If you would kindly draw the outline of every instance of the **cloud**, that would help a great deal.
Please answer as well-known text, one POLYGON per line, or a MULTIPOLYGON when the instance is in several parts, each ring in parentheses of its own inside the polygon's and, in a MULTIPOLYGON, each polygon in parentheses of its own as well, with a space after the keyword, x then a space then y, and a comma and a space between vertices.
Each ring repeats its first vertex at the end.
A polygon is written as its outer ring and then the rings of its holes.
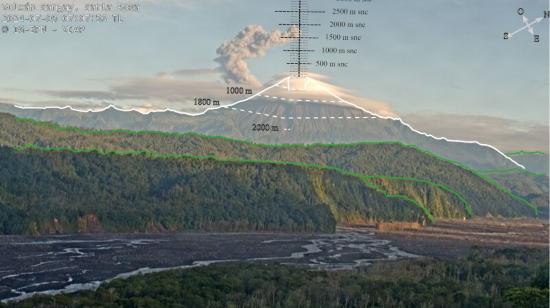
MULTIPOLYGON (((57 105, 67 105, 69 101, 80 101, 79 105, 92 104, 112 104, 122 107, 144 107, 161 109, 166 108, 171 108, 182 111, 193 112, 204 108, 195 106, 193 102, 195 98, 209 98, 219 100, 222 104, 232 102, 239 97, 227 95, 226 85, 220 81, 212 80, 181 79, 172 74, 162 73, 151 77, 138 77, 113 80, 106 90, 97 91, 79 90, 44 90, 31 92, 31 94, 39 94, 60 100, 57 105)), ((44 102, 29 102, 30 105, 43 106, 44 102)))
MULTIPOLYGON (((169 107, 178 110, 191 112, 199 110, 191 103, 194 97, 208 97, 221 100, 222 104, 235 101, 235 97, 228 97, 225 90, 226 85, 219 81, 211 80, 200 80, 180 79, 170 73, 146 78, 128 78, 115 81, 104 91, 38 91, 39 94, 45 94, 55 99, 39 101, 19 101, 7 98, 1 100, 8 103, 30 106, 41 106, 50 105, 63 106, 67 105, 78 106, 85 108, 99 107, 110 103, 123 107, 130 107, 156 109, 169 107)), ((473 115, 430 113, 403 115, 403 120, 411 125, 416 129, 438 136, 442 136, 453 139, 474 140, 495 146, 503 151, 526 150, 537 150, 548 151, 549 145, 549 127, 544 125, 524 122, 496 117, 473 115)), ((340 97, 355 104, 382 115, 391 116, 396 116, 390 104, 362 97, 343 87, 331 85, 326 76, 311 74, 311 77, 316 79, 320 85, 340 97)), ((322 91, 316 91, 315 87, 310 86, 307 97, 324 99, 327 94, 322 91)), ((181 75, 206 74, 212 74, 210 70, 181 70, 181 75)), ((287 97, 295 93, 284 89, 274 88, 272 94, 282 97, 287 97)))
POLYGON ((214 75, 219 75, 221 70, 217 69, 200 68, 198 69, 185 69, 177 70, 169 74, 170 75, 182 76, 189 77, 205 76, 214 75))
MULTIPOLYGON (((74 100, 85 100, 91 103, 99 102, 116 104, 118 106, 129 106, 136 107, 150 105, 159 108, 169 107, 184 111, 191 111, 196 108, 191 102, 197 97, 217 99, 224 103, 235 102, 239 97, 228 95, 226 89, 227 85, 213 77, 219 77, 220 71, 213 69, 189 69, 176 71, 169 73, 163 72, 151 77, 138 77, 121 79, 113 81, 106 90, 99 91, 87 90, 46 90, 36 91, 36 93, 59 99, 74 100), (197 79, 202 76, 206 76, 206 79, 197 79)), ((345 88, 331 84, 328 76, 310 73, 309 76, 317 81, 309 84, 308 91, 290 92, 281 88, 274 88, 270 90, 270 95, 292 98, 304 98, 299 96, 304 96, 310 99, 333 100, 334 98, 327 94, 326 90, 352 103, 384 116, 396 116, 390 104, 383 102, 363 97, 345 88)), ((281 74, 267 84, 273 84, 288 76, 281 74)), ((256 92, 265 86, 250 87, 256 92)), ((300 80, 292 79, 294 82, 303 83, 304 79, 300 80)), ((298 89, 304 85, 296 85, 298 89)), ((334 103, 340 105, 343 103, 334 103)))
POLYGON ((346 101, 350 102, 358 106, 380 115, 385 116, 396 117, 397 115, 389 103, 365 97, 347 88, 335 85, 330 83, 330 77, 325 75, 313 73, 307 73, 307 76, 316 80, 318 84, 322 85, 323 88, 330 91, 333 94, 341 98, 346 101))
POLYGON ((216 79, 220 79, 221 73, 220 69, 210 68, 198 68, 196 69, 182 69, 170 72, 161 72, 157 74, 157 77, 164 78, 184 78, 196 80, 201 79, 209 79, 211 80, 216 79))
POLYGON ((475 140, 484 143, 490 144, 504 151, 525 150, 539 150, 547 152, 549 147, 549 127, 544 125, 517 121, 498 117, 486 116, 451 114, 428 113, 426 114, 411 114, 402 118, 417 129, 439 136, 443 136, 454 139, 471 140, 475 140))
MULTIPOLYGON (((382 101, 367 98, 347 88, 333 84, 329 76, 316 73, 309 72, 305 75, 309 78, 291 78, 289 84, 291 88, 299 90, 297 91, 289 91, 285 88, 277 88, 270 90, 270 94, 276 96, 294 99, 301 99, 306 98, 312 100, 327 101, 329 104, 350 106, 349 104, 338 102, 327 91, 336 96, 348 102, 383 116, 388 116, 395 117, 397 116, 390 104, 382 101), (334 104, 329 102, 334 100, 334 104)), ((288 75, 277 75, 270 83, 274 83, 284 78, 288 77, 288 75)))
POLYGON ((190 101, 196 97, 210 97, 220 99, 225 96, 225 86, 219 82, 208 80, 197 80, 179 79, 169 75, 167 76, 161 76, 145 78, 132 78, 118 81, 111 86, 110 91, 115 96, 128 96, 133 95, 142 99, 151 99, 160 100, 173 103, 190 101))
POLYGON ((53 97, 64 98, 79 99, 102 100, 107 100, 111 101, 115 100, 138 99, 142 97, 129 93, 125 94, 119 94, 109 91, 100 91, 78 90, 45 90, 38 92, 53 97))
POLYGON ((66 99, 58 99, 26 100, 9 97, 0 97, 0 104, 24 106, 72 106, 76 108, 83 108, 81 109, 91 108, 92 109, 105 107, 106 103, 97 101, 92 102, 88 101, 83 101, 79 99, 70 100, 66 99))
MULTIPOLYGON (((244 84, 254 90, 259 90, 264 86, 249 70, 247 62, 250 59, 263 57, 271 48, 288 43, 296 36, 298 29, 294 27, 289 28, 286 32, 277 30, 267 31, 259 25, 248 25, 231 40, 225 42, 217 50, 218 55, 214 60, 219 66, 215 68, 195 68, 161 72, 153 76, 135 77, 112 80, 106 85, 105 89, 95 90, 40 90, 33 93, 44 95, 50 98, 65 100, 79 100, 93 104, 100 102, 106 104, 114 104, 118 106, 148 106, 160 108, 167 107, 185 111, 196 108, 192 102, 194 98, 201 97, 217 99, 222 103, 235 101, 238 97, 227 95, 226 90, 227 83, 235 83, 244 84)), ((311 73, 310 76, 322 83, 324 88, 329 88, 333 93, 358 105, 383 115, 395 115, 390 105, 383 102, 363 98, 347 89, 329 84, 327 76, 311 73)), ((326 92, 308 92, 312 97, 319 95, 327 96, 326 92)), ((178 1, 190 4, 196 1, 178 1)), ((286 77, 281 75, 276 81, 286 77)))
POLYGON ((245 83, 254 86, 262 85, 259 81, 250 71, 246 61, 253 58, 259 58, 264 57, 268 50, 276 46, 285 44, 292 40, 290 37, 296 36, 297 28, 290 28, 287 33, 276 30, 268 32, 258 25, 249 25, 242 30, 235 38, 222 44, 217 50, 218 57, 214 60, 220 65, 223 79, 228 83, 245 83))

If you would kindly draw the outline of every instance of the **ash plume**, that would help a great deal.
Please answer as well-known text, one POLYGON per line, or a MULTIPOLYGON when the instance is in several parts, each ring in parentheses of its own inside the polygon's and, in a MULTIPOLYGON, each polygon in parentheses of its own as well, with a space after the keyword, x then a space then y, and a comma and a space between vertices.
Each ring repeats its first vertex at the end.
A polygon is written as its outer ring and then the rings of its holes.
POLYGON ((228 83, 246 83, 252 86, 261 86, 261 82, 250 72, 247 62, 248 59, 264 57, 267 52, 271 48, 288 43, 293 39, 288 37, 296 37, 298 29, 294 27, 289 28, 287 33, 277 30, 268 32, 258 25, 249 25, 236 35, 233 39, 222 44, 217 50, 218 57, 214 60, 221 66, 219 68, 222 73, 223 80, 228 83))

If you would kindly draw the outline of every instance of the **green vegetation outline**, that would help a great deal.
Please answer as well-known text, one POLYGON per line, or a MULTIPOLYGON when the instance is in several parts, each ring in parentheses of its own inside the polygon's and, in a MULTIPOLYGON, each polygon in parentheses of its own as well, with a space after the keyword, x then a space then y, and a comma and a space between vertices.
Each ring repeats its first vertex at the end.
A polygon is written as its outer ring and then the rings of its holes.
POLYGON ((265 148, 302 148, 325 147, 351 147, 359 145, 397 145, 415 150, 419 152, 437 159, 454 165, 467 171, 491 184, 500 191, 508 195, 513 199, 531 208, 538 217, 538 208, 527 200, 514 194, 513 192, 496 181, 474 169, 467 166, 459 162, 444 157, 414 145, 407 144, 397 141, 366 141, 342 144, 325 144, 321 143, 307 144, 260 144, 245 140, 240 140, 222 136, 212 136, 191 132, 182 133, 178 132, 172 132, 150 131, 144 130, 136 131, 123 129, 111 130, 85 129, 74 127, 62 126, 56 123, 43 121, 39 121, 32 119, 15 117, 16 121, 25 122, 55 129, 61 131, 72 132, 81 134, 96 135, 129 134, 127 135, 156 135, 170 137, 177 137, 192 136, 208 140, 221 140, 248 145, 252 147, 265 148))
MULTIPOLYGON (((457 197, 463 204, 465 210, 469 219, 473 216, 473 211, 470 204, 466 200, 464 196, 460 193, 455 191, 451 188, 449 186, 433 182, 425 179, 405 177, 399 177, 379 175, 372 175, 358 174, 358 176, 364 177, 368 179, 385 179, 395 181, 409 181, 427 184, 433 187, 436 187, 453 195, 457 197)), ((346 170, 341 169, 344 171, 346 170)))
POLYGON ((165 154, 149 151, 139 151, 131 150, 121 151, 97 149, 76 149, 65 147, 42 147, 32 144, 22 146, 14 147, 16 151, 34 150, 44 152, 68 152, 77 154, 86 153, 93 153, 106 156, 110 155, 127 156, 142 156, 157 159, 186 159, 211 160, 222 163, 259 164, 265 164, 297 167, 327 171, 332 171, 345 176, 350 176, 359 179, 367 186, 383 194, 388 198, 398 198, 410 202, 423 211, 426 216, 432 221, 436 220, 428 208, 408 196, 397 194, 391 194, 374 184, 371 180, 376 179, 383 179, 397 181, 408 181, 426 184, 438 188, 455 196, 461 201, 466 212, 469 218, 473 215, 471 205, 465 200, 464 196, 445 185, 435 183, 428 180, 415 178, 385 176, 381 175, 367 175, 348 171, 338 167, 315 164, 309 164, 297 162, 262 160, 255 160, 232 158, 222 158, 214 156, 199 156, 187 154, 165 154))
POLYGON ((519 168, 508 168, 506 169, 494 169, 478 170, 480 173, 485 174, 513 174, 517 173, 524 174, 535 177, 542 177, 547 175, 543 173, 537 173, 526 170, 519 168))
POLYGON ((506 153, 506 155, 511 156, 515 156, 532 155, 545 155, 547 154, 541 151, 529 151, 521 150, 519 151, 510 152, 506 153))

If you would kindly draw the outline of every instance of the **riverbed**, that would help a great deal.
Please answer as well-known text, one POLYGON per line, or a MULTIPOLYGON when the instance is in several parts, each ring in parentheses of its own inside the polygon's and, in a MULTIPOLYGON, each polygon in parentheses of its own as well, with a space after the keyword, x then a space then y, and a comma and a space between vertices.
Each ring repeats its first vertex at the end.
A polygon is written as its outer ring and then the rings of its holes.
POLYGON ((0 298, 3 302, 28 298, 36 294, 50 294, 67 293, 98 288, 101 283, 114 279, 178 268, 188 268, 223 262, 270 262, 330 270, 340 270, 369 265, 377 261, 392 260, 418 257, 394 246, 390 240, 377 238, 373 231, 342 228, 336 234, 282 234, 260 233, 187 233, 148 235, 140 234, 46 236, 36 237, 14 236, 0 236, 0 298))

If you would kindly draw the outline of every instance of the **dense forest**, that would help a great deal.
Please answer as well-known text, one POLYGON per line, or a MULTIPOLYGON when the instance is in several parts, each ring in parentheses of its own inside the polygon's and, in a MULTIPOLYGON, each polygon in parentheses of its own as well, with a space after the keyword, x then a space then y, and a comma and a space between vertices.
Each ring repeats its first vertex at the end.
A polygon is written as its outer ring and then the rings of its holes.
POLYGON ((77 232, 155 232, 192 230, 334 232, 336 223, 362 223, 381 220, 422 221, 429 219, 429 211, 405 196, 392 195, 372 186, 359 177, 332 170, 280 164, 224 161, 207 158, 165 158, 139 154, 127 154, 46 150, 36 149, 17 150, 0 146, 0 234, 43 234, 77 232))
MULTIPOLYGON (((493 215, 512 216, 533 216, 538 209, 526 200, 516 196, 497 182, 477 172, 414 147, 396 143, 364 143, 345 145, 276 146, 253 144, 229 139, 186 134, 148 132, 100 131, 65 128, 52 124, 19 119, 7 114, 0 114, 0 144, 16 147, 32 145, 43 147, 65 147, 73 149, 96 149, 104 151, 144 151, 161 154, 181 154, 216 157, 224 159, 258 160, 302 163, 334 167, 371 177, 369 185, 406 196, 428 208, 438 217, 460 217, 493 215), (391 182, 391 187, 379 187, 391 182), (459 203, 464 209, 459 210, 459 203), (381 176, 386 179, 380 182, 381 176)), ((545 208, 549 205, 540 205, 545 208)))
POLYGON ((548 217, 549 203, 549 177, 544 174, 538 174, 527 172, 523 170, 505 170, 498 172, 492 172, 488 173, 492 178, 504 186, 509 188, 515 194, 522 197, 535 205, 539 206, 541 217, 548 217))
POLYGON ((477 248, 464 257, 456 260, 420 259, 411 259, 385 263, 376 263, 370 267, 347 271, 320 271, 270 264, 223 264, 185 270, 176 270, 116 280, 103 285, 96 291, 87 291, 69 295, 39 296, 11 305, 15 307, 328 307, 544 307, 548 307, 549 296, 547 251, 530 249, 499 249, 477 248))

